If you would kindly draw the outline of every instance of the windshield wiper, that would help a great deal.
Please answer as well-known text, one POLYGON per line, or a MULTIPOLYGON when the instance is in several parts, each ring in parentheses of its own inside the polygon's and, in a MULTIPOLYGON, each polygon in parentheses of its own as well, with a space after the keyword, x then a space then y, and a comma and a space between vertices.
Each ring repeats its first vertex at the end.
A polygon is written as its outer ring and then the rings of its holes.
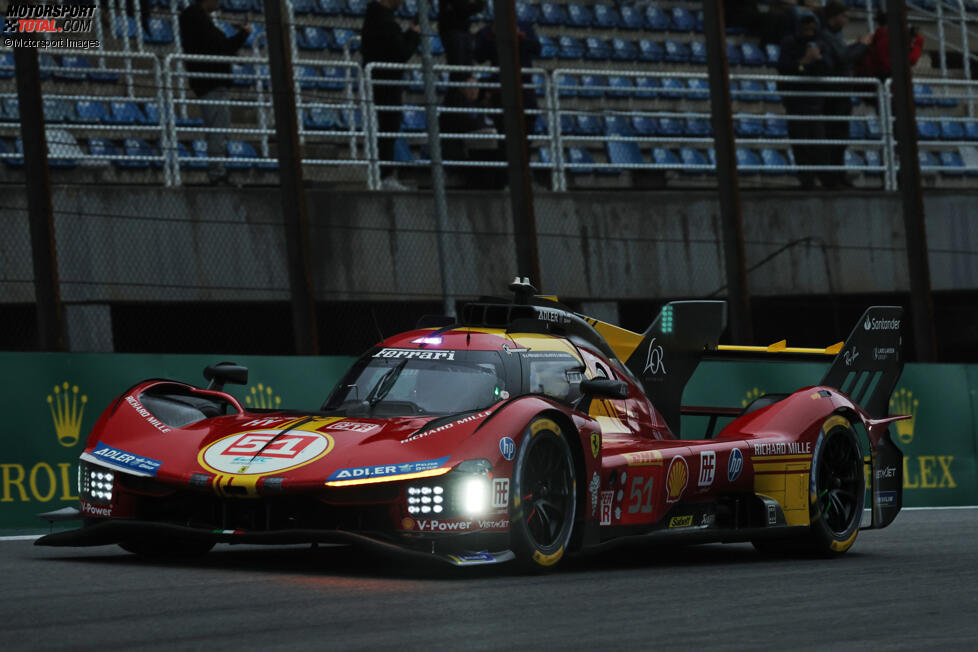
POLYGON ((409 359, 403 359, 395 366, 386 371, 364 400, 371 409, 385 397, 393 387, 409 359))

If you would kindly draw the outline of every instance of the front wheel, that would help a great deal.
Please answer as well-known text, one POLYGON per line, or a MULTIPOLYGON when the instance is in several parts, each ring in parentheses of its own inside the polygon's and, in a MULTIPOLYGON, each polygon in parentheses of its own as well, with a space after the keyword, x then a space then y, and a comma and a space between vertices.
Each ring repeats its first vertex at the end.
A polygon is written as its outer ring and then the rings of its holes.
POLYGON ((514 486, 512 494, 510 516, 512 544, 519 564, 525 569, 537 572, 553 569, 565 554, 573 529, 576 505, 576 485, 573 458, 569 444, 560 426, 549 418, 537 418, 526 428, 514 467, 514 486))

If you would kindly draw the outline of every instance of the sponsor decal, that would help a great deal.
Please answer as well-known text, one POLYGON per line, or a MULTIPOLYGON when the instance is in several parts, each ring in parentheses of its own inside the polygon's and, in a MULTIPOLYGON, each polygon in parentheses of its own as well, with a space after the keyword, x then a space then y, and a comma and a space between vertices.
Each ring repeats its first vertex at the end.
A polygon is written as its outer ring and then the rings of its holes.
POLYGON ((104 506, 94 505, 82 500, 80 502, 81 512, 87 514, 98 517, 110 517, 112 513, 112 508, 109 506, 104 506))
POLYGON ((876 479, 885 479, 892 478, 896 477, 896 467, 886 467, 879 469, 875 470, 875 475, 876 479))
MULTIPOLYGON (((656 450, 642 451, 630 453, 624 453, 623 456, 626 460, 628 466, 661 466, 663 462, 663 457, 660 451, 656 450)), ((624 483, 624 477, 621 482, 624 483)))
POLYGON ((597 472, 594 472, 589 486, 589 492, 591 496, 591 516, 593 517, 596 513, 598 501, 598 494, 600 487, 600 480, 597 472))
POLYGON ((207 446, 198 457, 202 466, 216 472, 249 475, 265 474, 282 471, 306 464, 326 455, 333 448, 333 439, 329 435, 312 432, 286 431, 271 429, 263 429, 238 433, 221 439, 207 446))
POLYGON ((142 456, 107 445, 99 441, 90 455, 93 459, 101 461, 113 466, 151 476, 155 476, 162 463, 161 461, 142 456))
POLYGON ((455 350, 404 349, 390 348, 384 348, 372 356, 375 358, 400 358, 430 360, 454 360, 455 350))
POLYGON ((501 454, 505 460, 510 461, 515 457, 516 448, 514 440, 509 437, 502 437, 499 442, 499 447, 501 454))
POLYGON ((883 507, 896 506, 897 502, 897 492, 895 491, 876 492, 876 505, 883 507))
POLYGON ((614 492, 610 490, 600 492, 600 525, 602 526, 611 525, 612 519, 612 511, 614 492))
MULTIPOLYGON (((433 428, 419 432, 401 441, 401 443, 409 443, 438 433, 455 427, 459 425, 475 421, 486 417, 493 411, 487 410, 482 412, 464 417, 455 421, 433 428)), ((358 430, 361 432, 368 432, 363 430, 358 430)), ((376 427, 380 427, 378 424, 376 427)))
POLYGON ((700 454, 700 470, 698 482, 698 487, 707 487, 711 486, 714 480, 716 468, 716 453, 713 451, 702 451, 700 454))
POLYGON ((741 407, 745 408, 749 405, 755 400, 765 394, 764 390, 755 387, 747 391, 744 397, 741 401, 741 407))
POLYGON ((688 527, 692 526, 693 518, 693 514, 688 514, 690 515, 677 516, 670 518, 668 528, 679 528, 688 527))
POLYGON ((509 519, 502 519, 500 520, 482 520, 478 521, 478 527, 481 529, 494 529, 509 528, 509 519))
POLYGON ((623 497, 624 494, 622 489, 619 489, 616 495, 616 499, 619 501, 621 501, 623 497))
POLYGON ((888 359, 897 357, 897 349, 894 347, 874 347, 873 352, 873 359, 876 361, 888 360, 888 359))
POLYGON ((701 520, 701 526, 709 527, 713 525, 716 519, 716 515, 711 513, 703 513, 701 520))
POLYGON ((666 502, 677 502, 681 497, 688 483, 688 466, 686 461, 682 456, 678 455, 672 458, 667 475, 667 491, 666 502))
POLYGON ((647 359, 644 372, 654 375, 666 375, 666 370, 664 364, 664 352, 662 346, 655 346, 656 338, 652 338, 649 345, 647 359))
POLYGON ((509 478, 497 478, 493 480, 493 491, 492 508, 504 508, 508 506, 509 500, 509 478))
POLYGON ((161 432, 166 433, 170 432, 171 428, 168 427, 156 418, 133 396, 131 395, 125 397, 126 403, 130 405, 136 412, 152 426, 161 432))
POLYGON ((480 552, 471 552, 455 554, 449 556, 458 563, 488 563, 495 562, 496 560, 495 556, 485 550, 480 552))
POLYGON ((53 395, 48 394, 47 399, 59 444, 65 447, 72 447, 78 442, 84 410, 87 403, 87 395, 79 395, 79 387, 65 381, 59 388, 56 384, 53 388, 53 395))
POLYGON ((755 443, 751 442, 754 456, 791 455, 811 454, 811 442, 775 442, 755 443))
POLYGON ((535 307, 537 318, 543 321, 558 324, 566 324, 571 322, 570 318, 563 311, 541 307, 535 307))
POLYGON ((407 530, 413 530, 415 525, 414 521, 411 517, 406 517, 402 519, 401 528, 407 530))
POLYGON ((523 347, 515 346, 510 346, 506 343, 502 344, 502 349, 506 354, 511 355, 515 353, 519 354, 521 353, 525 353, 529 350, 523 347))
POLYGON ((255 419, 243 424, 243 428, 259 428, 267 426, 272 426, 291 419, 294 417, 267 417, 263 418, 255 419))
POLYGON ((601 432, 593 432, 590 436, 590 442, 592 454, 595 459, 598 457, 601 449, 601 432))
POLYGON ((863 325, 865 331, 882 330, 900 330, 901 319, 881 319, 868 316, 867 317, 863 325))
POLYGON ((266 386, 262 383, 258 383, 257 386, 251 386, 249 392, 245 397, 246 404, 250 407, 258 409, 279 409, 282 401, 280 396, 278 396, 270 386, 266 386))
POLYGON ((395 476, 416 473, 436 469, 442 466, 449 460, 451 456, 446 456, 441 458, 403 463, 346 468, 335 471, 328 477, 327 481, 395 476))
POLYGON ((362 433, 368 433, 383 427, 379 424, 345 421, 341 421, 328 424, 318 429, 320 431, 329 430, 352 431, 362 433))
POLYGON ((415 522, 416 528, 421 531, 441 532, 460 531, 466 531, 472 529, 472 521, 431 519, 427 520, 417 519, 415 522))
POLYGON ((616 506, 615 511, 615 519, 620 521, 621 517, 621 508, 616 506))
POLYGON ((843 352, 845 366, 850 367, 854 364, 859 355, 857 349, 854 345, 851 349, 843 352))
POLYGON ((897 437, 900 442, 904 444, 910 444, 914 436, 915 423, 919 406, 919 400, 914 397, 912 392, 905 388, 901 388, 893 394, 889 402, 890 409, 890 413, 896 415, 910 415, 910 419, 898 421, 893 424, 897 432, 897 437))
POLYGON ((728 482, 734 483, 739 477, 743 467, 743 456, 740 450, 736 448, 732 450, 728 459, 728 482))

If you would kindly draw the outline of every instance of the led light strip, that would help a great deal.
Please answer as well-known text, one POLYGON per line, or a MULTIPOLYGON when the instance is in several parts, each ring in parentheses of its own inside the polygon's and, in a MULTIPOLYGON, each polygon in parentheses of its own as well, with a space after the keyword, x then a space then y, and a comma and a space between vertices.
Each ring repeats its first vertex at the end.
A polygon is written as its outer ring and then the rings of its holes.
POLYGON ((450 471, 451 467, 443 467, 435 469, 413 473, 395 475, 370 478, 331 481, 325 482, 325 486, 336 487, 349 486, 376 483, 390 482, 438 476, 442 475, 450 471))

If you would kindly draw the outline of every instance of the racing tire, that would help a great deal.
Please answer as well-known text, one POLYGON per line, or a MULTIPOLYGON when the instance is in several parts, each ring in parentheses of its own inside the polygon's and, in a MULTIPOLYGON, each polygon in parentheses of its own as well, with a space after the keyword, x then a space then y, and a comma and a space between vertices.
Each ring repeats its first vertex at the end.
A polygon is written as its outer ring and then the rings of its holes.
POLYGON ((528 572, 544 572, 553 570, 565 554, 573 531, 577 497, 573 455, 569 444, 560 426, 550 418, 538 417, 526 427, 514 465, 513 482, 510 505, 511 544, 519 566, 528 572))
POLYGON ((858 533, 864 506, 865 492, 864 466, 863 455, 856 435, 849 421, 840 415, 833 415, 824 424, 812 458, 809 496, 811 525, 807 542, 809 551, 817 555, 831 557, 843 554, 852 546, 858 533))
POLYGON ((206 540, 186 539, 169 539, 165 538, 152 540, 142 539, 126 541, 119 544, 122 549, 148 559, 159 560, 176 559, 198 557, 204 555, 214 547, 215 542, 206 540))

